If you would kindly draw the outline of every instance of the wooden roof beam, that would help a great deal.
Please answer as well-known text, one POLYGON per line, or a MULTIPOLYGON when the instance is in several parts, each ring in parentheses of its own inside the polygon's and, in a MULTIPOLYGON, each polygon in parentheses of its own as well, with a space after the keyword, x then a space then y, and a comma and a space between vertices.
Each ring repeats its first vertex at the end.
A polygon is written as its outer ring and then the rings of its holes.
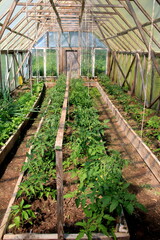
POLYGON ((83 15, 85 7, 85 0, 82 0, 82 4, 81 11, 79 19, 79 25, 81 25, 83 15))
MULTIPOLYGON (((21 33, 14 30, 9 27, 6 27, 6 29, 13 33, 15 33, 15 34, 26 38, 30 40, 34 40, 24 34, 21 33)), ((1 24, 0 22, 0 26, 3 26, 2 22, 1 24)), ((2 39, 1 41, 0 39, 0 43, 4 40, 2 39)))
POLYGON ((17 4, 19 0, 14 0, 14 1, 11 6, 7 16, 3 24, 2 28, 0 32, 0 41, 2 39, 4 32, 10 20, 10 18, 11 18, 17 4))
MULTIPOLYGON (((108 39, 117 38, 115 37, 121 36, 127 34, 129 33, 127 32, 133 31, 139 28, 136 27, 138 26, 128 29, 124 30, 125 31, 120 32, 113 36, 106 38, 108 39)), ((143 24, 142 23, 142 27, 145 27, 151 25, 151 22, 147 22, 143 24)), ((155 23, 156 23, 160 22, 160 18, 158 18, 153 21, 155 23)))
MULTIPOLYGON (((147 50, 149 51, 149 44, 147 40, 143 31, 143 29, 141 24, 138 19, 134 10, 129 0, 126 0, 126 3, 130 12, 130 13, 134 20, 136 25, 143 40, 145 45, 146 45, 147 50)), ((154 52, 151 48, 151 58, 158 73, 160 76, 160 69, 159 64, 158 64, 154 55, 154 52)))
POLYGON ((62 32, 63 34, 63 29, 61 24, 61 20, 59 14, 53 1, 54 0, 49 0, 52 7, 57 17, 57 21, 62 32))

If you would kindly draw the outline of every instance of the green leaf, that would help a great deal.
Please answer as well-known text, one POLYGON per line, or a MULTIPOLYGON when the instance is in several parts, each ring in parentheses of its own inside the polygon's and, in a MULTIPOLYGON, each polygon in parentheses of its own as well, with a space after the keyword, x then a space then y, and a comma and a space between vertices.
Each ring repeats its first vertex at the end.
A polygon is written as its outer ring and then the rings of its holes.
POLYGON ((76 207, 78 208, 80 204, 80 199, 78 197, 76 200, 75 198, 76 207))
POLYGON ((17 228, 18 227, 20 226, 20 216, 18 216, 13 219, 15 220, 13 220, 17 228))
POLYGON ((111 216, 107 214, 106 214, 102 217, 105 219, 109 220, 110 221, 114 221, 116 219, 111 216))
POLYGON ((10 229, 16 226, 16 224, 14 223, 12 224, 11 224, 7 227, 10 229))
POLYGON ((103 234, 107 235, 108 236, 109 235, 108 232, 107 228, 102 224, 99 224, 98 226, 99 230, 101 230, 103 234))
POLYGON ((104 196, 102 199, 102 207, 104 207, 108 206, 111 201, 111 197, 109 196, 104 196))
POLYGON ((13 210, 15 210, 19 209, 19 205, 14 205, 10 208, 13 210))
POLYGON ((78 240, 82 239, 82 238, 84 235, 84 231, 81 231, 76 238, 76 240, 78 240))
POLYGON ((21 208, 22 208, 24 203, 24 199, 22 199, 19 205, 20 207, 21 208))
POLYGON ((64 198, 70 198, 74 197, 75 193, 73 192, 71 193, 66 194, 65 193, 64 198))
POLYGON ((28 220, 29 217, 27 212, 26 211, 22 211, 22 218, 26 220, 28 220))
POLYGON ((110 206, 109 211, 112 212, 115 210, 119 203, 117 200, 113 200, 110 206))
POLYGON ((29 204, 27 204, 23 206, 24 209, 29 208, 32 206, 29 204))
POLYGON ((90 211, 86 209, 84 209, 84 211, 87 217, 90 218, 92 217, 92 211, 90 211))
POLYGON ((74 225, 79 226, 85 227, 86 226, 86 222, 82 221, 84 222, 78 222, 74 225))

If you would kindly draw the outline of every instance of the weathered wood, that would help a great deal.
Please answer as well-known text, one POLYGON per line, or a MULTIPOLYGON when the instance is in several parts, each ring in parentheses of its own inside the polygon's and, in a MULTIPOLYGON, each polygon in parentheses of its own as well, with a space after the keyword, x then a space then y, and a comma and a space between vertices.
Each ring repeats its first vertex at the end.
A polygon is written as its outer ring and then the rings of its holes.
POLYGON ((82 0, 81 13, 80 14, 79 21, 79 25, 81 25, 83 15, 85 7, 85 2, 87 1, 83 0, 82 0))
MULTIPOLYGON (((0 91, 3 91, 3 89, 2 86, 3 88, 2 81, 2 67, 1 60, 2 60, 0 56, 0 91)), ((0 55, 1 57, 1 52, 0 55)))
POLYGON ((61 23, 61 19, 55 5, 53 1, 54 0, 49 0, 52 7, 57 17, 57 21, 62 32, 63 34, 63 29, 61 23))
POLYGON ((135 57, 136 55, 136 59, 135 62, 136 60, 135 66, 134 79, 133 84, 131 90, 131 96, 133 96, 135 92, 135 88, 137 80, 138 68, 138 58, 136 53, 135 57))
POLYGON ((150 108, 160 99, 160 95, 147 107, 150 108))
MULTIPOLYGON (((142 38, 145 45, 148 51, 149 49, 149 44, 143 31, 142 25, 139 21, 131 4, 129 0, 126 0, 126 3, 130 12, 130 13, 134 20, 136 24, 142 38)), ((156 60, 154 54, 154 52, 151 48, 151 57, 157 71, 160 76, 160 69, 159 65, 156 60)))
POLYGON ((151 104, 153 95, 153 91, 154 81, 154 75, 155 77, 154 72, 154 66, 152 62, 152 66, 151 77, 151 81, 150 94, 150 103, 148 104, 151 104))
POLYGON ((20 0, 14 0, 14 1, 11 6, 7 16, 3 24, 2 28, 0 32, 0 41, 2 38, 5 30, 12 15, 17 4, 17 2, 20 0))
POLYGON ((124 86, 125 82, 126 82, 130 72, 135 61, 136 57, 135 55, 131 63, 126 75, 125 78, 124 82, 122 84, 122 88, 124 86))
MULTIPOLYGON (((15 52, 14 51, 13 56, 17 64, 17 65, 19 69, 19 63, 15 52)), ((22 71, 21 72, 21 68, 19 72, 23 79, 24 81, 25 78, 22 71)))
POLYGON ((63 225, 64 221, 63 210, 63 165, 62 160, 63 162, 63 157, 62 148, 65 124, 66 117, 67 111, 68 100, 69 92, 69 78, 67 77, 66 85, 66 89, 64 99, 61 116, 58 129, 57 134, 55 145, 56 161, 56 177, 57 195, 57 225, 58 239, 64 239, 64 232, 63 225))
POLYGON ((110 51, 109 63, 108 74, 109 78, 110 77, 112 70, 113 64, 113 60, 114 58, 113 56, 110 51), (112 55, 112 60, 110 64, 111 56, 112 55))
POLYGON ((112 111, 116 118, 118 123, 125 134, 137 151, 149 168, 158 181, 160 182, 160 163, 158 159, 157 158, 143 141, 134 131, 122 116, 118 110, 114 105, 102 88, 97 81, 97 87, 102 96, 104 100, 108 105, 109 109, 112 111))
MULTIPOLYGON (((17 240, 15 239, 24 240, 32 240, 30 239, 37 240, 59 240, 58 235, 59 234, 39 234, 29 233, 25 233, 23 234, 5 234, 3 238, 5 240, 17 240)), ((116 232, 115 231, 116 239, 119 240, 130 240, 129 235, 128 233, 116 232)), ((95 233, 93 234, 92 235, 92 239, 95 240, 110 240, 111 238, 112 237, 108 237, 100 233, 95 233)), ((76 240, 78 234, 74 234, 70 233, 72 234, 64 234, 64 238, 70 240, 76 240)), ((84 237, 81 238, 81 240, 88 240, 88 238, 85 234, 84 237)))
POLYGON ((144 76, 144 72, 141 62, 139 54, 137 52, 137 57, 140 71, 142 83, 141 86, 141 98, 142 96, 142 90, 145 95, 145 83, 144 76))
MULTIPOLYGON (((124 82, 126 82, 129 88, 130 88, 130 87, 129 83, 128 83, 125 75, 116 57, 115 55, 115 62, 116 62, 119 69, 124 79, 124 82)), ((115 53, 114 52, 114 54, 115 54, 115 53)))

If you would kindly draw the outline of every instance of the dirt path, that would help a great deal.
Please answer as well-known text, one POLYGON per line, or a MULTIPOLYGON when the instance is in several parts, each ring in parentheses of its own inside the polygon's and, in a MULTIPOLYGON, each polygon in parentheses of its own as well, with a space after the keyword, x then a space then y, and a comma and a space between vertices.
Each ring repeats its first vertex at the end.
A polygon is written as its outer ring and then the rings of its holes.
POLYGON ((131 240, 138 240, 142 239, 149 240, 156 240, 160 239, 160 185, 151 172, 138 153, 124 134, 121 130, 116 120, 113 115, 104 102, 102 98, 97 98, 96 101, 98 112, 99 110, 100 120, 110 119, 108 124, 109 128, 105 132, 105 138, 106 144, 109 149, 115 149, 122 153, 122 157, 129 160, 129 165, 123 170, 123 175, 126 180, 131 183, 131 191, 136 194, 138 201, 143 204, 147 209, 147 213, 143 213, 140 211, 136 210, 134 216, 127 217, 128 221, 128 224, 131 236, 131 240))
POLYGON ((15 152, 11 152, 10 156, 7 157, 7 163, 2 165, 1 164, 0 173, 0 220, 0 224, 6 210, 11 197, 13 193, 14 189, 15 186, 21 170, 21 168, 26 157, 26 153, 28 152, 28 148, 26 146, 28 140, 33 136, 36 131, 38 125, 38 121, 34 121, 34 122, 26 132, 26 133, 22 140, 21 138, 21 142, 18 146, 18 142, 16 147, 17 149, 13 151, 15 152))

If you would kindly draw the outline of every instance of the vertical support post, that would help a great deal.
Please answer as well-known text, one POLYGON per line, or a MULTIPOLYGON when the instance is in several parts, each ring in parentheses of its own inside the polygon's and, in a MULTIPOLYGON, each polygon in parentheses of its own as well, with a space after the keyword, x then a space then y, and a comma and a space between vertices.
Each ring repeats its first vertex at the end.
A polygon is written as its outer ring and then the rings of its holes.
POLYGON ((16 55, 15 50, 12 55, 13 61, 13 72, 14 84, 14 88, 18 87, 17 86, 16 79, 16 61, 14 57, 15 53, 16 55))
POLYGON ((113 56, 113 52, 112 54, 110 50, 108 53, 108 76, 111 77, 111 75, 113 64, 114 57, 113 56), (112 62, 111 59, 111 55, 112 57, 112 62))
POLYGON ((44 66, 44 78, 46 78, 46 49, 44 49, 43 52, 44 66))
POLYGON ((3 91, 2 86, 3 86, 2 83, 2 67, 1 60, 2 62, 1 57, 1 52, 0 54, 0 92, 2 92, 3 91))
POLYGON ((110 61, 109 57, 109 53, 106 48, 106 65, 105 74, 108 75, 109 61, 110 61))
POLYGON ((92 49, 92 77, 96 76, 95 75, 95 49, 92 49))
POLYGON ((134 79, 131 91, 131 95, 132 97, 135 93, 135 89, 137 78, 138 65, 138 61, 137 54, 136 55, 136 59, 135 68, 134 79))
POLYGON ((29 66, 29 79, 32 79, 32 53, 30 51, 28 64, 29 66))
POLYGON ((151 78, 151 82, 150 95, 150 103, 148 104, 151 104, 152 100, 153 93, 154 79, 154 65, 152 61, 152 67, 151 78))

